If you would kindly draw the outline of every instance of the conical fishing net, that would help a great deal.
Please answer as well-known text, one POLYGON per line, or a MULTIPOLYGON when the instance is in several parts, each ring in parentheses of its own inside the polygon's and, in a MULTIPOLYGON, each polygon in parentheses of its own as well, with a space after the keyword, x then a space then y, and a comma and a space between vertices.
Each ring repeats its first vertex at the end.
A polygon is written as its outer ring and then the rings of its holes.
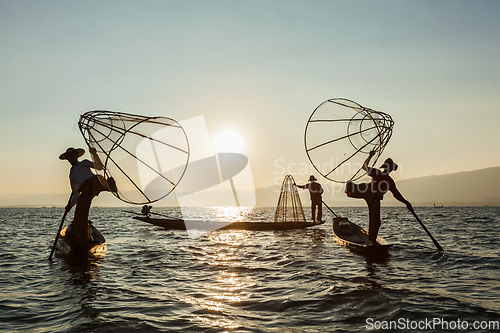
POLYGON ((364 176, 365 172, 361 167, 371 151, 376 152, 370 166, 374 165, 382 153, 391 136, 394 123, 390 115, 364 107, 352 101, 345 99, 330 99, 319 105, 311 115, 306 126, 304 139, 306 152, 314 168, 324 177, 335 182, 344 183, 350 180, 354 181, 364 176))
POLYGON ((118 190, 115 194, 122 201, 134 204, 146 204, 160 200, 172 192, 183 176, 189 160, 189 146, 186 134, 180 124, 174 120, 166 117, 149 117, 124 113, 98 110, 85 113, 81 116, 78 124, 81 132, 88 146, 96 149, 97 155, 104 166, 104 170, 95 170, 106 179, 113 176, 118 190))
POLYGON ((275 223, 292 222, 306 222, 306 220, 300 198, 293 177, 290 175, 286 175, 283 181, 281 189, 280 195, 275 213, 275 223))

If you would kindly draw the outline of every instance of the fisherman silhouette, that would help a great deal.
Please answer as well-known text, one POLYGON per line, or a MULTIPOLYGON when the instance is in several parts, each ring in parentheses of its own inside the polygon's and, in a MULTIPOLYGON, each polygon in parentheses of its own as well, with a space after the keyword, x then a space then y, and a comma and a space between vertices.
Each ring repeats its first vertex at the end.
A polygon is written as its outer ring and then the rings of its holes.
POLYGON ((141 214, 146 216, 149 217, 151 213, 152 206, 148 205, 144 205, 141 210, 141 214))
POLYGON ((71 230, 70 234, 75 231, 77 240, 91 240, 92 238, 88 219, 90 206, 93 198, 103 191, 117 192, 116 184, 112 176, 106 180, 100 175, 95 175, 90 169, 102 170, 103 166, 96 152, 95 148, 90 148, 89 151, 92 156, 95 163, 85 159, 79 162, 78 160, 86 151, 81 148, 76 149, 70 146, 64 153, 59 156, 59 159, 66 160, 72 165, 69 176, 72 191, 71 202, 65 207, 67 213, 76 203, 76 207, 73 221, 68 230, 71 230))
POLYGON ((304 185, 300 185, 294 184, 298 187, 304 189, 308 189, 310 194, 311 204, 311 212, 312 216, 311 219, 315 222, 315 217, 316 207, 318 210, 317 221, 321 223, 322 217, 322 197, 323 189, 320 183, 316 183, 317 180, 314 175, 311 175, 309 179, 309 183, 304 185))
POLYGON ((396 187, 394 180, 389 176, 390 172, 397 170, 398 166, 391 158, 386 159, 379 169, 368 167, 371 158, 376 154, 373 150, 369 155, 362 167, 371 178, 371 183, 365 183, 355 184, 351 181, 347 182, 345 191, 348 197, 357 198, 363 198, 367 203, 369 210, 369 238, 373 245, 377 245, 376 240, 381 223, 380 214, 381 201, 384 195, 387 191, 391 191, 395 199, 405 204, 410 212, 414 212, 412 206, 402 195, 396 187))

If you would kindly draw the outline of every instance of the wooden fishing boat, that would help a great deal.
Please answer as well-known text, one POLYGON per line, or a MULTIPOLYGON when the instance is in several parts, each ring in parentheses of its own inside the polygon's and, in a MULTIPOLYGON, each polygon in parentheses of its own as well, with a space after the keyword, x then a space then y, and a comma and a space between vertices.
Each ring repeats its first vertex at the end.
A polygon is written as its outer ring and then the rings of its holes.
POLYGON ((281 222, 277 223, 271 222, 235 222, 231 223, 227 222, 205 221, 201 220, 189 220, 170 218, 154 218, 147 216, 136 214, 138 213, 128 212, 138 215, 133 217, 134 219, 161 227, 166 229, 181 230, 195 229, 200 230, 205 230, 209 231, 214 230, 252 230, 256 231, 275 230, 282 230, 301 229, 325 223, 325 221, 317 222, 281 222))
POLYGON ((237 222, 232 222, 182 219, 169 217, 165 215, 154 213, 150 211, 152 207, 145 205, 142 209, 142 214, 126 211, 128 213, 134 214, 133 218, 148 223, 168 229, 186 230, 190 231, 195 230, 205 231, 222 230, 250 230, 257 231, 302 229, 325 223, 325 220, 308 222, 305 217, 303 209, 294 179, 291 175, 286 175, 282 185, 277 207, 275 213, 274 222, 249 221, 237 222), (163 218, 151 218, 151 214, 163 216, 163 218))
POLYGON ((389 248, 393 245, 388 243, 383 239, 377 236, 377 244, 373 245, 368 236, 368 231, 352 222, 351 222, 346 218, 339 217, 333 219, 333 233, 335 241, 351 251, 368 256, 383 256, 388 254, 389 248))
POLYGON ((75 236, 70 234, 67 226, 61 230, 57 243, 57 252, 63 255, 82 256, 88 256, 97 257, 102 256, 106 252, 107 246, 107 242, 105 238, 99 230, 89 221, 92 236, 92 240, 86 241, 78 240, 75 236))

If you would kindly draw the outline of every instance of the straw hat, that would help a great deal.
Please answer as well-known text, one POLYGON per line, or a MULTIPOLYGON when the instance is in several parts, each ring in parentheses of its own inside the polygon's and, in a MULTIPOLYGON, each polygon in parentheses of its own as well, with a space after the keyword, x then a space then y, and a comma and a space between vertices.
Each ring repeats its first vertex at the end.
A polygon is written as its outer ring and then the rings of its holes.
POLYGON ((387 158, 381 166, 381 168, 386 168, 390 169, 394 171, 397 170, 398 166, 391 158, 387 158))
POLYGON ((64 153, 59 156, 59 159, 63 160, 67 159, 67 154, 70 153, 74 152, 74 151, 78 152, 78 157, 81 157, 83 154, 84 156, 85 150, 81 148, 74 149, 76 148, 70 147, 64 153))

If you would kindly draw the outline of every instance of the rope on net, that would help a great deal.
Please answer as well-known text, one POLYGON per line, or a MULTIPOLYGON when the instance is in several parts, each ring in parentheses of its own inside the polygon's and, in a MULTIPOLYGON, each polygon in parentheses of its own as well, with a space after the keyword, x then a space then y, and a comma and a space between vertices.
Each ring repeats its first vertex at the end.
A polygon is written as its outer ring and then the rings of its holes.
POLYGON ((182 178, 188 165, 190 152, 188 140, 185 132, 181 125, 173 119, 159 116, 153 117, 101 110, 87 112, 80 116, 78 124, 81 133, 88 147, 95 149, 97 157, 103 165, 103 169, 95 171, 106 179, 111 177, 115 180, 118 191, 113 193, 117 198, 125 202, 135 204, 148 204, 164 198, 173 191, 182 178))

